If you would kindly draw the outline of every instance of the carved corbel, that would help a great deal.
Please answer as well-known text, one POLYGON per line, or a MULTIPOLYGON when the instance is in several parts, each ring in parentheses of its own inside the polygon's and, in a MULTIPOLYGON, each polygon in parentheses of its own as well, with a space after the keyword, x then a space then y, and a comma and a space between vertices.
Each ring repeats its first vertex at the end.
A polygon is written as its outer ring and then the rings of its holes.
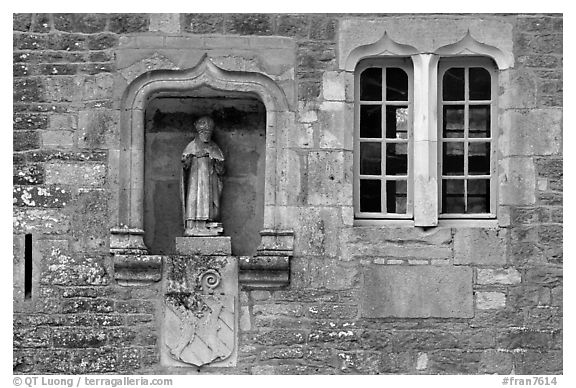
POLYGON ((239 281, 242 286, 246 288, 261 288, 272 289, 288 286, 290 282, 290 259, 293 255, 294 241, 294 232, 291 230, 271 230, 267 229, 260 232, 261 236, 261 243, 257 250, 256 256, 244 256, 239 258, 239 281))

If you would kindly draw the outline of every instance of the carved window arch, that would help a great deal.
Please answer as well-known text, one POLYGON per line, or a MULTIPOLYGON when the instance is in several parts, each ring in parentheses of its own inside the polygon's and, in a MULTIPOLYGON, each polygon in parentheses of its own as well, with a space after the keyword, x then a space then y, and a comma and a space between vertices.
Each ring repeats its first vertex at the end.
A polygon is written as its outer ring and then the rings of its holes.
MULTIPOLYGON (((441 217, 452 218, 462 216, 466 218, 486 218, 495 217, 497 208, 496 183, 497 176, 496 167, 496 118, 497 72, 513 65, 512 53, 503 51, 496 47, 485 44, 474 39, 469 31, 457 42, 436 48, 433 52, 421 50, 416 47, 394 41, 385 30, 381 39, 371 44, 357 47, 351 50, 343 65, 344 69, 354 75, 355 93, 359 93, 361 81, 355 67, 364 60, 378 58, 383 61, 408 55, 412 59, 413 69, 413 102, 412 106, 413 146, 408 159, 412 161, 412 177, 408 180, 412 183, 413 211, 414 226, 435 226, 441 217), (460 61, 468 73, 471 67, 490 69, 491 95, 488 100, 483 101, 490 111, 490 127, 494 136, 468 141, 475 144, 471 148, 489 148, 489 173, 470 178, 468 171, 460 178, 474 180, 478 183, 480 178, 488 179, 488 191, 484 190, 487 203, 482 212, 476 210, 470 214, 448 211, 445 200, 447 193, 443 191, 442 162, 449 162, 442 159, 442 149, 450 140, 446 141, 438 124, 443 122, 440 111, 447 103, 437 95, 443 89, 439 77, 439 63, 443 66, 453 60, 460 61), (483 61, 493 60, 497 67, 493 69, 483 61)), ((360 173, 361 150, 355 147, 355 223, 359 225, 375 222, 369 218, 396 218, 388 214, 380 217, 366 216, 360 206, 362 188, 357 188, 362 177, 360 173)), ((357 105, 362 105, 362 101, 355 99, 356 121, 362 116, 357 105)), ((464 101, 464 105, 475 105, 469 101, 464 101)), ((382 202, 386 200, 381 190, 382 202)), ((470 193, 472 199, 477 193, 470 193)), ((469 198, 464 194, 465 201, 469 198)))

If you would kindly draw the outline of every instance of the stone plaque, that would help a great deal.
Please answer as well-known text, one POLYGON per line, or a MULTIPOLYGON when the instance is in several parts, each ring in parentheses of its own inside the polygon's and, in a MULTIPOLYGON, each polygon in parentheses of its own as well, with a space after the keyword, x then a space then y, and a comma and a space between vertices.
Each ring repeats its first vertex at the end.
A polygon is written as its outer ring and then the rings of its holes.
POLYGON ((236 258, 228 256, 172 256, 167 259, 164 295, 164 316, 162 332, 162 342, 161 361, 163 365, 177 367, 199 367, 203 366, 220 367, 235 366, 237 355, 237 263, 236 258))

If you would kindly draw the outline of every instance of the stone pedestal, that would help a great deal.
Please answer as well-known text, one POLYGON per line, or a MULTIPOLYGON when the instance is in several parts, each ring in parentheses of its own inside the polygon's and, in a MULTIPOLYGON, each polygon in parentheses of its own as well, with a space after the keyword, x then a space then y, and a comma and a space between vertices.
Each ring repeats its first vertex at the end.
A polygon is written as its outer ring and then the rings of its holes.
POLYGON ((231 256, 231 238, 228 236, 195 236, 191 237, 175 237, 175 246, 177 254, 184 255, 196 255, 219 256, 231 256))

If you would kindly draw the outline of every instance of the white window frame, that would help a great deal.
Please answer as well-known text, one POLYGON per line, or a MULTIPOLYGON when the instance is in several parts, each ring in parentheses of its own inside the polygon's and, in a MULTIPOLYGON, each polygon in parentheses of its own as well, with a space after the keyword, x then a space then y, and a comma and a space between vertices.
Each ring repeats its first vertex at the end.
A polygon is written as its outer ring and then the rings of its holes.
POLYGON ((412 97, 410 101, 411 136, 408 159, 408 191, 412 197, 412 216, 400 217, 383 213, 370 217, 359 212, 359 113, 360 109, 359 94, 360 75, 366 63, 378 63, 386 67, 399 67, 393 65, 397 60, 406 61, 404 56, 386 56, 359 61, 354 73, 354 221, 356 225, 366 225, 394 222, 413 221, 414 226, 432 227, 438 225, 439 219, 472 221, 497 218, 498 198, 497 150, 498 122, 497 97, 498 93, 498 68, 494 66, 493 59, 485 56, 456 56, 446 57, 435 54, 425 53, 411 55, 413 68, 406 72, 412 81, 412 97), (442 152, 441 129, 442 121, 441 105, 442 76, 448 67, 462 67, 462 66, 487 68, 491 76, 491 130, 490 213, 466 214, 441 214, 441 174, 442 152))
POLYGON ((409 57, 397 58, 370 58, 360 61, 355 69, 354 92, 354 116, 354 177, 353 193, 354 203, 354 216, 358 219, 413 219, 413 184, 412 169, 413 157, 413 117, 414 85, 413 66, 409 57), (407 185, 406 214, 386 213, 385 193, 386 187, 383 183, 381 190, 382 212, 360 212, 360 179, 368 177, 360 175, 360 145, 362 141, 360 137, 360 105, 380 105, 382 109, 381 121, 382 139, 371 139, 370 141, 382 143, 382 161, 383 165, 381 173, 378 179, 382 182, 394 180, 404 180, 391 176, 387 176, 385 171, 386 155, 386 144, 385 125, 386 119, 385 110, 387 106, 400 105, 408 105, 407 174, 406 179, 407 185), (408 101, 390 103, 386 101, 385 80, 383 76, 382 97, 380 101, 364 102, 360 100, 360 81, 362 72, 369 68, 400 68, 406 72, 408 79, 408 101))
MULTIPOLYGON (((497 214, 498 200, 497 161, 497 138, 498 134, 497 119, 498 112, 497 101, 498 90, 497 69, 493 61, 485 57, 455 57, 451 58, 441 58, 438 67, 438 130, 439 137, 438 146, 438 165, 439 187, 438 193, 439 219, 477 219, 496 218, 497 214), (444 213, 442 207, 442 190, 443 178, 442 174, 443 158, 442 148, 444 143, 442 139, 443 115, 443 78, 446 71, 453 67, 465 68, 465 100, 451 103, 465 106, 465 134, 464 141, 465 147, 464 162, 466 166, 468 162, 466 149, 468 141, 475 142, 467 137, 468 119, 468 105, 490 105, 490 175, 472 175, 477 179, 490 179, 490 194, 489 213, 444 213), (468 70, 472 67, 483 68, 491 75, 491 99, 476 101, 468 99, 468 70)), ((464 179, 468 178, 465 167, 464 179)), ((480 138, 481 143, 487 138, 480 138)))

